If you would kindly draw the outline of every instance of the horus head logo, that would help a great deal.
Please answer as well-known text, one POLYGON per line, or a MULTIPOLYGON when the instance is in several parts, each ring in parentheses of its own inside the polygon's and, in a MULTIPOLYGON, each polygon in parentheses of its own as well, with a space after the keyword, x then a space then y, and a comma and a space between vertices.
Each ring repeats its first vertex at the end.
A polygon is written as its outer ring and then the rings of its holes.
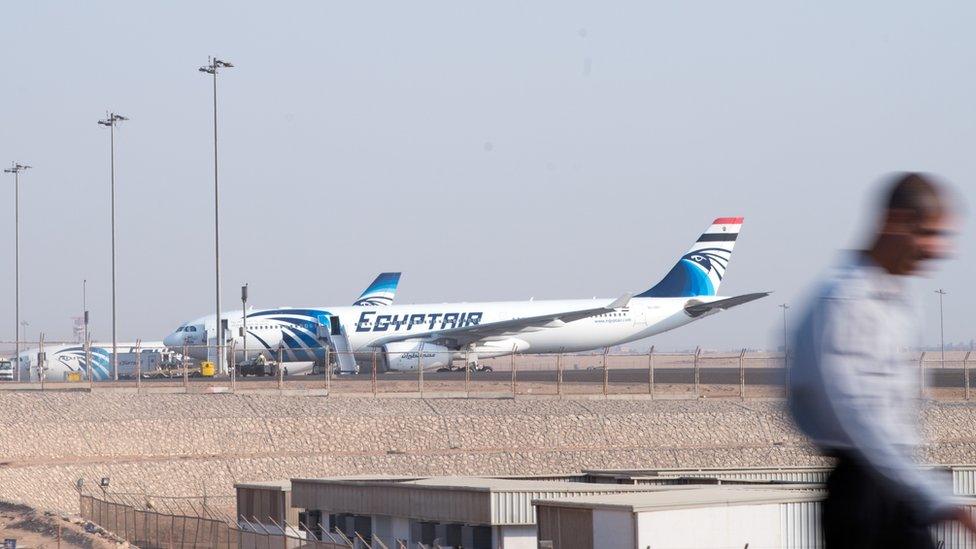
POLYGON ((706 254, 694 253, 687 254, 684 258, 696 263, 703 269, 707 272, 711 272, 712 268, 712 262, 706 254))
POLYGON ((718 248, 704 248, 687 253, 683 258, 681 258, 695 263, 706 273, 710 275, 714 274, 721 280, 727 267, 730 254, 729 250, 718 248))

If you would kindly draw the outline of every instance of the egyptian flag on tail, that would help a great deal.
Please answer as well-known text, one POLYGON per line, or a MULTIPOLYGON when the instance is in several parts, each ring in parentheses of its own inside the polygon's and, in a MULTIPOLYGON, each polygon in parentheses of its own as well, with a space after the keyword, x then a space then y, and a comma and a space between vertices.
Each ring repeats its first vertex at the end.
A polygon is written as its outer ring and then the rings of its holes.
POLYGON ((729 263, 735 242, 743 222, 744 217, 724 217, 715 219, 686 254, 681 257, 677 263, 659 283, 635 297, 679 297, 712 296, 716 295, 729 263))

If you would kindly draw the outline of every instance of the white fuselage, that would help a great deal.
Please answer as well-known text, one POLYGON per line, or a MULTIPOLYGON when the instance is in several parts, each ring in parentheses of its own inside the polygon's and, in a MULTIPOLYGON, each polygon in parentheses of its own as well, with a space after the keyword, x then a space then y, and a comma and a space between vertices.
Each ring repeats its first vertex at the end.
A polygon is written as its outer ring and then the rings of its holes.
MULTIPOLYGON (((65 381, 69 373, 79 373, 82 379, 87 379, 90 371, 92 380, 109 380, 114 378, 111 343, 92 343, 88 352, 82 343, 71 344, 45 345, 44 350, 43 370, 39 354, 41 349, 35 347, 21 352, 15 365, 20 371, 20 380, 25 381, 40 381, 42 374, 47 381, 65 381)), ((137 371, 148 372, 170 359, 171 353, 161 341, 136 343, 131 342, 117 343, 118 359, 118 372, 120 377, 133 377, 137 371)))
MULTIPOLYGON (((369 352, 383 339, 393 335, 422 334, 433 331, 598 307, 612 300, 570 300, 394 305, 385 307, 355 306, 264 309, 247 311, 246 321, 241 311, 230 311, 223 316, 228 322, 228 345, 233 345, 238 360, 243 359, 245 343, 240 331, 247 322, 247 354, 253 358, 258 352, 273 360, 281 347, 283 362, 310 362, 324 357, 324 348, 318 336, 319 326, 328 326, 330 317, 337 317, 353 352, 369 352)), ((495 337, 480 341, 457 352, 475 353, 482 358, 513 353, 551 353, 584 351, 617 345, 641 339, 676 328, 696 320, 683 311, 688 301, 705 302, 723 299, 715 296, 688 298, 634 298, 624 307, 605 314, 565 323, 557 321, 545 327, 521 330, 510 335, 495 337)), ((186 342, 188 355, 195 358, 207 358, 216 324, 214 314, 186 324, 163 340, 170 349, 179 350, 186 342)))

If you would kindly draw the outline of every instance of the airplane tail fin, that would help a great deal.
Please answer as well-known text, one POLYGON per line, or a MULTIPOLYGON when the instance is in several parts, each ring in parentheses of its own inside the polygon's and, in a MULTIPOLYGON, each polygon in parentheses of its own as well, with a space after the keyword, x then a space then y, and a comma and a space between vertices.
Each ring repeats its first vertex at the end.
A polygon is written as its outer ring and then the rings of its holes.
POLYGON ((378 275, 370 285, 353 304, 355 306, 380 306, 391 305, 393 302, 401 274, 400 272, 385 272, 378 275))
POLYGON ((687 253, 680 258, 676 264, 661 281, 648 290, 635 296, 639 298, 646 297, 677 297, 710 296, 716 295, 729 263, 734 245, 744 219, 743 217, 722 217, 714 220, 687 253))

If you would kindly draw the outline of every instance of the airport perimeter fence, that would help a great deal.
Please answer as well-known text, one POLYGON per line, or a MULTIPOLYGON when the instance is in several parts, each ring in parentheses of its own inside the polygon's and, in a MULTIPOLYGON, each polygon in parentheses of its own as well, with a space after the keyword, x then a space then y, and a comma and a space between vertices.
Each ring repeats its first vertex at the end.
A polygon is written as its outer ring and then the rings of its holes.
POLYGON ((136 504, 115 494, 106 493, 99 496, 80 493, 80 516, 135 546, 145 549, 195 548, 222 549, 390 549, 379 540, 369 540, 357 535, 353 540, 338 532, 331 533, 323 531, 319 540, 309 529, 285 524, 276 524, 270 517, 263 522, 253 518, 240 517, 236 522, 223 512, 199 507, 196 513, 165 512, 149 507, 150 501, 136 504))
MULTIPOLYGON (((686 352, 657 352, 653 347, 646 353, 611 351, 581 353, 527 354, 516 352, 485 358, 471 353, 419 348, 399 353, 367 352, 343 353, 315 348, 236 349, 232 346, 187 346, 175 351, 137 345, 119 346, 117 370, 111 359, 111 347, 42 342, 21 345, 35 350, 34 357, 28 356, 22 368, 13 367, 12 382, 0 382, 0 388, 19 389, 135 388, 148 390, 181 387, 188 392, 231 392, 251 390, 316 390, 329 394, 436 397, 617 396, 652 398, 782 398, 789 379, 792 357, 783 354, 758 351, 720 352, 697 350, 686 352), (226 357, 221 369, 216 358, 220 353, 226 357)), ((972 351, 920 352, 909 358, 917 366, 920 396, 937 399, 971 399, 972 351)))

